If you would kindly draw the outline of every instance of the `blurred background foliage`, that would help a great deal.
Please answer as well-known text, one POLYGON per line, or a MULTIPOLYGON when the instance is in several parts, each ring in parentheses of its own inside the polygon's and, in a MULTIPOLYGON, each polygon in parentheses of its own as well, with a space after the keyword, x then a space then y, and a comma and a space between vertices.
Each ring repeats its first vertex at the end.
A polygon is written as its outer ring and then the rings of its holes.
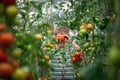
MULTIPOLYGON (((120 27, 119 29, 120 15, 120 9, 119 0, 113 1, 115 0, 42 0, 38 1, 30 0, 31 1, 25 0, 18 0, 17 5, 19 10, 18 19, 20 19, 20 23, 19 27, 17 26, 16 26, 12 29, 15 31, 15 35, 17 40, 16 45, 24 51, 24 53, 20 59, 21 65, 25 65, 27 64, 30 68, 31 66, 31 73, 35 76, 35 80, 39 77, 44 77, 42 76, 51 77, 50 73, 46 74, 46 73, 49 68, 49 72, 53 71, 55 70, 51 68, 53 67, 48 67, 50 65, 49 64, 44 62, 42 57, 46 54, 49 55, 51 59, 55 56, 56 53, 60 53, 60 49, 55 49, 47 48, 46 52, 43 51, 44 45, 47 41, 48 42, 52 44, 56 44, 56 40, 53 37, 53 33, 56 28, 62 26, 66 27, 69 29, 69 33, 71 40, 76 42, 80 47, 80 50, 83 57, 83 61, 77 64, 72 64, 73 67, 75 72, 76 80, 119 80, 119 78, 115 79, 117 74, 119 75, 118 70, 119 72, 119 64, 120 57, 116 57, 120 55, 119 52, 119 37, 120 39, 119 33, 120 27), (80 27, 84 24, 88 24, 88 23, 92 24, 94 28, 91 32, 87 32, 87 34, 81 34, 80 29, 80 27), (38 33, 42 35, 42 37, 41 41, 37 41, 34 39, 34 35, 38 33), (41 65, 47 65, 48 69, 44 66, 43 67, 42 69, 41 65), (88 44, 87 43, 91 44, 86 47, 85 44, 88 44), (112 54, 116 52, 116 55, 112 54), (41 63, 42 60, 43 64, 38 64, 41 63)), ((64 52, 68 52, 71 54, 69 55, 74 54, 75 50, 75 48, 71 47, 69 42, 66 49, 62 51, 64 52)), ((65 60, 65 57, 63 57, 63 60, 65 60)))

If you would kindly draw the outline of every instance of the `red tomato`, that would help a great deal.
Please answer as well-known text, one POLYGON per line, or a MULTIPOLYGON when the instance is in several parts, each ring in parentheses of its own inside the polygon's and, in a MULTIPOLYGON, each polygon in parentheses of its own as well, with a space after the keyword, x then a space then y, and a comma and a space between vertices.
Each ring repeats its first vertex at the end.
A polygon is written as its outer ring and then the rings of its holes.
POLYGON ((13 71, 13 69, 11 65, 7 63, 3 63, 1 64, 0 65, 0 78, 7 78, 11 76, 13 71))
POLYGON ((18 61, 13 60, 11 63, 12 66, 14 66, 12 67, 16 69, 19 68, 20 65, 19 65, 18 61))
POLYGON ((82 57, 81 55, 78 59, 78 61, 82 61, 82 57))
POLYGON ((75 57, 80 57, 81 56, 80 52, 76 51, 78 52, 75 52, 75 57))
POLYGON ((62 35, 60 38, 61 41, 64 41, 65 39, 64 35, 63 37, 62 35))
POLYGON ((2 31, 6 30, 6 26, 3 22, 1 25, 0 23, 0 31, 2 31))
POLYGON ((16 3, 16 0, 2 0, 2 4, 3 3, 6 5, 12 5, 16 3))
POLYGON ((79 57, 75 57, 77 63, 79 61, 79 57))
POLYGON ((58 40, 59 40, 59 36, 56 36, 55 39, 58 40))
POLYGON ((65 41, 65 37, 63 36, 56 36, 56 40, 61 41, 65 41))
POLYGON ((25 74, 26 80, 34 80, 32 76, 30 74, 26 74, 26 76, 25 74))
POLYGON ((14 40, 14 35, 13 37, 12 33, 8 32, 3 32, 5 33, 1 33, 0 36, 0 46, 4 48, 8 48, 13 44, 14 40))
POLYGON ((7 62, 8 61, 8 57, 6 53, 4 51, 0 49, 0 62, 7 62))
POLYGON ((73 63, 76 63, 77 61, 75 57, 73 57, 72 60, 73 63))

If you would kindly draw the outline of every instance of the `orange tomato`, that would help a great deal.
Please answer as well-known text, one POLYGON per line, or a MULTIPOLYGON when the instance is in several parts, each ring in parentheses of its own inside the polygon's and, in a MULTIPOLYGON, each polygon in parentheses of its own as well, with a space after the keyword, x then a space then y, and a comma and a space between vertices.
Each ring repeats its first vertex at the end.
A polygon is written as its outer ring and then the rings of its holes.
POLYGON ((87 29, 91 31, 94 29, 94 28, 92 24, 88 23, 87 25, 87 29))
POLYGON ((11 62, 11 66, 12 64, 13 68, 17 69, 15 68, 19 68, 20 65, 19 65, 18 61, 14 60, 11 62))
POLYGON ((3 78, 7 78, 11 76, 13 71, 13 67, 8 63, 3 63, 1 64, 0 65, 0 77, 3 78))
POLYGON ((77 51, 75 53, 75 57, 80 57, 81 55, 81 53, 77 51))
POLYGON ((32 76, 32 74, 31 76, 28 72, 25 76, 26 78, 26 80, 34 80, 32 76))
POLYGON ((56 40, 61 41, 65 41, 65 37, 63 36, 56 36, 56 40))
POLYGON ((0 26, 0 31, 2 31, 6 30, 6 25, 3 23, 1 23, 0 26))
POLYGON ((48 61, 50 60, 50 57, 47 55, 45 55, 44 58, 47 62, 48 61))
POLYGON ((9 48, 14 42, 14 37, 12 33, 8 32, 3 32, 5 33, 1 33, 0 36, 0 46, 4 48, 9 48))
POLYGON ((87 27, 86 23, 82 23, 81 27, 80 25, 80 30, 83 29, 87 29, 87 27))

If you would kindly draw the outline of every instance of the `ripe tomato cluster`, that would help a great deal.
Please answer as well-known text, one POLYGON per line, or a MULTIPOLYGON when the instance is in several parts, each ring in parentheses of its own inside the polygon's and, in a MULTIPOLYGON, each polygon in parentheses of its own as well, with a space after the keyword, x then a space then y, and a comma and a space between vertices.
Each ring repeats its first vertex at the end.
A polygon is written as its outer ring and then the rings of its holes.
POLYGON ((57 41, 57 47, 60 48, 64 48, 65 46, 65 44, 68 40, 69 39, 68 36, 64 35, 58 35, 60 36, 55 36, 55 38, 57 41))
POLYGON ((69 39, 68 38, 68 37, 63 35, 59 36, 57 36, 55 37, 58 42, 64 42, 69 39))
POLYGON ((87 23, 83 23, 80 27, 80 35, 83 36, 87 35, 90 31, 94 30, 94 28, 92 24, 91 23, 85 24, 87 23))
POLYGON ((80 52, 81 51, 76 51, 72 58, 72 62, 75 64, 77 62, 81 62, 82 60, 82 56, 80 52))
POLYGON ((15 41, 13 34, 11 34, 13 33, 9 31, 9 27, 13 24, 9 24, 9 21, 14 21, 15 18, 17 14, 17 9, 15 5, 16 4, 16 0, 0 0, 0 18, 3 18, 4 17, 6 21, 2 22, 0 22, 0 79, 3 80, 34 80, 30 74, 21 68, 20 69, 20 65, 17 59, 21 53, 22 52, 18 49, 17 48, 13 49, 15 47, 13 45, 15 41), (11 57, 8 55, 13 55, 15 57, 17 58, 15 58, 11 57), (12 52, 12 54, 10 54, 12 49, 14 50, 12 52), (12 20, 9 20, 10 19, 12 20))

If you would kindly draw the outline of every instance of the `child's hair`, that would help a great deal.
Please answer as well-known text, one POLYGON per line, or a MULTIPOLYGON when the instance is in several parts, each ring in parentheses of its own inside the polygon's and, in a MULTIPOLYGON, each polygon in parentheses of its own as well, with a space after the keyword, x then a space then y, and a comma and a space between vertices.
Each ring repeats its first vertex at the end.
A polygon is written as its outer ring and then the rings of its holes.
POLYGON ((61 35, 68 34, 68 29, 64 27, 59 27, 59 28, 55 30, 54 35, 61 34, 61 35))

